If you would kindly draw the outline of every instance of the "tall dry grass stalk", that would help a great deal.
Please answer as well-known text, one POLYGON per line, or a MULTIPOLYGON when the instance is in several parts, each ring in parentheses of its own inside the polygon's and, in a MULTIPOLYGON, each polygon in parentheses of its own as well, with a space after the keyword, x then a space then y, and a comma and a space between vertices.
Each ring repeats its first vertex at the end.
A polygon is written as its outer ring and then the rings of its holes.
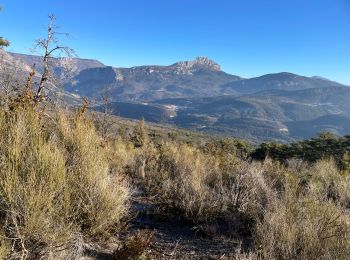
POLYGON ((275 199, 270 201, 264 209, 261 219, 257 219, 255 236, 258 252, 261 258, 266 259, 349 259, 350 255, 350 219, 347 212, 348 202, 348 176, 342 176, 332 160, 323 160, 315 163, 316 164, 305 170, 305 176, 286 168, 283 180, 283 188, 279 190, 274 190, 276 195, 275 199))
POLYGON ((128 185, 119 174, 111 172, 109 156, 110 152, 107 145, 106 147, 101 139, 96 133, 92 123, 81 115, 70 121, 65 117, 63 113, 58 113, 59 118, 58 133, 61 137, 63 149, 68 153, 70 158, 67 162, 69 176, 68 181, 74 192, 74 198, 70 199, 77 217, 75 220, 87 231, 89 235, 96 235, 107 230, 112 225, 119 222, 127 213, 128 209, 128 201, 130 194, 128 185))
POLYGON ((118 224, 128 211, 128 201, 130 194, 128 185, 120 176, 110 171, 108 153, 108 148, 102 146, 100 138, 96 135, 93 125, 82 116, 70 119, 61 111, 57 112, 57 120, 52 124, 44 124, 42 117, 31 106, 17 109, 11 113, 0 111, 0 216, 2 240, 0 253, 18 255, 23 259, 27 257, 37 257, 60 248, 68 247, 74 238, 74 234, 81 232, 85 237, 101 235, 112 229, 114 224, 118 224))

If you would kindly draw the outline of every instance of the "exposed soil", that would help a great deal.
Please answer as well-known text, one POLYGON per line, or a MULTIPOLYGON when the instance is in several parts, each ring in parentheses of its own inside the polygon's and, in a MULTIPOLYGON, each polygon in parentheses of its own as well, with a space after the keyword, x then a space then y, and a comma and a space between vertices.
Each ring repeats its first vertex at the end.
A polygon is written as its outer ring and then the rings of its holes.
MULTIPOLYGON (((173 217, 168 215, 163 217, 156 213, 156 205, 153 205, 149 198, 137 197, 133 203, 133 215, 135 216, 130 222, 127 231, 122 233, 119 238, 121 240, 125 239, 128 235, 144 230, 154 231, 154 236, 152 242, 147 250, 147 255, 152 259, 234 259, 234 254, 241 246, 239 240, 234 238, 230 238, 223 236, 204 236, 203 233, 198 231, 199 229, 190 223, 176 218, 174 213, 173 217)), ((117 247, 117 243, 95 246, 86 249, 85 257, 81 259, 113 259, 113 252, 117 247)))

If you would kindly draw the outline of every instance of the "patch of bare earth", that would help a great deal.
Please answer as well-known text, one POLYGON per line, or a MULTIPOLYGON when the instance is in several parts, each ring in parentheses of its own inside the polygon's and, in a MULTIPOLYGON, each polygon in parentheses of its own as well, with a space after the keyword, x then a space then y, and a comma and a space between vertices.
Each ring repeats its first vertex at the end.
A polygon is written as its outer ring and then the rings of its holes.
POLYGON ((124 241, 127 237, 140 232, 152 232, 153 236, 152 242, 145 250, 144 259, 233 259, 236 252, 241 246, 239 240, 220 236, 211 237, 205 236, 199 232, 197 227, 190 223, 176 217, 176 214, 163 216, 158 213, 156 207, 149 198, 138 197, 134 200, 132 212, 135 217, 130 221, 128 229, 121 233, 115 243, 94 245, 86 248, 85 255, 81 260, 100 259, 119 259, 112 255, 118 247, 118 241, 124 241))

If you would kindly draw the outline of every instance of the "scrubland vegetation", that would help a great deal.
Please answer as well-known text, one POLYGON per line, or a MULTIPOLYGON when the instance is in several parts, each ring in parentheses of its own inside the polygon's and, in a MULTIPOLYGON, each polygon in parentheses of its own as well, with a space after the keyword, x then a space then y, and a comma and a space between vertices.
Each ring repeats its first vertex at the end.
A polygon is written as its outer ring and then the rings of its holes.
MULTIPOLYGON (((149 137, 143 120, 127 135, 102 138, 96 128, 101 129, 86 111, 86 107, 72 110, 65 110, 52 106, 48 109, 31 103, 21 95, 21 99, 15 99, 13 106, 0 108, 0 138, 1 254, 1 258, 26 259, 49 258, 76 259, 82 254, 85 242, 98 239, 108 239, 118 233, 118 228, 130 219, 129 211, 135 190, 143 190, 143 197, 150 198, 158 205, 156 213, 171 218, 176 217, 193 224, 199 233, 208 237, 223 236, 242 240, 244 247, 236 254, 236 258, 265 259, 348 259, 350 255, 350 226, 349 217, 350 187, 349 172, 331 157, 309 162, 297 159, 273 160, 267 157, 259 161, 251 159, 249 148, 241 142, 230 140, 209 141, 193 144, 165 139, 154 141, 149 137)), ((121 251, 116 251, 116 260, 125 257, 125 246, 121 240, 121 251)), ((145 253, 134 243, 131 250, 139 257, 145 253)), ((147 236, 147 248, 152 241, 147 236)))

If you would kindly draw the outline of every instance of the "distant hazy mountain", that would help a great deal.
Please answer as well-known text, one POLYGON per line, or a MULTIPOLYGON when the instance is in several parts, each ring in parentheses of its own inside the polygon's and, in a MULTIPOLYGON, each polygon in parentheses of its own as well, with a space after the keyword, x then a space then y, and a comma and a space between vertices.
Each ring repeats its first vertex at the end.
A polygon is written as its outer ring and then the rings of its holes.
POLYGON ((82 96, 97 97, 103 89, 108 88, 110 96, 113 101, 150 101, 169 98, 188 98, 209 97, 223 95, 235 95, 250 94, 267 90, 301 90, 313 88, 318 88, 338 86, 343 86, 342 84, 319 77, 307 77, 285 72, 265 75, 249 79, 244 79, 238 76, 228 74, 222 71, 217 63, 205 57, 201 57, 191 61, 179 62, 169 66, 143 66, 127 68, 100 67, 83 70, 70 82, 66 86, 66 90, 82 96))
MULTIPOLYGON (((167 66, 159 66, 155 65, 126 68, 117 68, 106 66, 96 60, 78 59, 70 60, 70 64, 73 69, 73 77, 65 80, 65 91, 57 90, 68 102, 73 103, 80 97, 98 98, 106 89, 111 101, 110 106, 116 114, 124 117, 138 119, 142 117, 149 121, 167 123, 182 127, 214 133, 224 134, 258 141, 269 140, 287 141, 309 137, 323 131, 330 131, 341 135, 350 134, 350 88, 339 83, 318 76, 307 77, 285 72, 265 75, 258 77, 246 79, 223 72, 217 63, 205 57, 201 57, 191 61, 183 61, 167 66)), ((3 58, 0 65, 7 68, 15 65, 21 69, 16 73, 27 76, 32 64, 36 63, 39 76, 41 68, 41 58, 36 56, 8 53, 1 51, 3 58)), ((56 75, 61 75, 65 60, 53 59, 56 75)))
POLYGON ((307 77, 285 72, 281 72, 283 73, 269 74, 249 79, 241 80, 236 82, 232 82, 222 86, 223 89, 228 90, 235 91, 243 94, 254 93, 259 91, 275 89, 286 90, 299 90, 313 88, 317 88, 335 86, 342 86, 342 84, 323 78, 319 77, 307 77))
MULTIPOLYGON (((71 58, 68 59, 64 58, 60 59, 56 58, 51 59, 51 60, 54 71, 59 78, 63 70, 69 61, 69 73, 73 76, 77 75, 83 70, 91 68, 105 67, 104 64, 96 60, 89 59, 71 58)), ((41 73, 43 72, 43 62, 42 57, 35 55, 31 55, 14 53, 8 52, 9 55, 18 60, 19 60, 30 67, 32 67, 35 63, 35 67, 38 72, 41 73)))
MULTIPOLYGON (((0 48, 0 84, 4 81, 11 82, 14 87, 19 88, 23 87, 26 83, 29 75, 33 68, 33 64, 35 63, 36 72, 33 78, 33 84, 34 89, 40 79, 42 71, 42 58, 37 56, 17 54, 7 52, 0 48)), ((62 100, 71 104, 77 104, 80 102, 80 98, 78 98, 73 94, 65 91, 59 87, 53 84, 51 84, 53 91, 49 95, 54 99, 58 98, 62 100)), ((86 61, 80 62, 77 58, 71 61, 72 67, 71 73, 78 73, 78 71, 73 68, 83 68, 87 66, 86 61)), ((54 67, 55 71, 57 72, 57 76, 61 76, 60 71, 63 65, 58 59, 53 59, 54 67)))
MULTIPOLYGON (((75 77, 71 83, 66 85, 66 90, 84 96, 92 97, 98 95, 104 88, 108 88, 112 99, 118 101, 148 101, 166 98, 197 97, 213 96, 222 94, 221 85, 242 79, 240 77, 228 74, 220 70, 220 66, 207 58, 202 57, 191 61, 179 62, 169 66, 142 66, 130 68, 115 68, 111 67, 95 68, 84 70, 75 77)), ((236 91, 227 91, 232 95, 236 91)))
POLYGON ((18 70, 23 73, 29 73, 31 70, 31 66, 30 66, 21 60, 14 57, 7 52, 0 48, 0 59, 1 71, 3 72, 6 70, 18 70))

